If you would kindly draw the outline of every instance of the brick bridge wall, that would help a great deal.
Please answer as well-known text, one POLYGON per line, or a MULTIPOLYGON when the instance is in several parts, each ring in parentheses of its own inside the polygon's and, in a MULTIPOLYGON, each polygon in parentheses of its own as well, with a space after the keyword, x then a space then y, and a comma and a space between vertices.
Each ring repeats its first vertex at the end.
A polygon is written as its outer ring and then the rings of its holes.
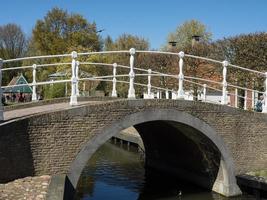
MULTIPOLYGON (((199 120, 213 129, 224 142, 226 144, 220 149, 227 149, 233 159, 235 174, 238 174, 253 170, 263 169, 267 167, 267 114, 257 113, 235 109, 230 107, 199 102, 176 100, 114 100, 112 101, 98 102, 94 105, 87 105, 79 106, 66 110, 37 115, 27 118, 27 117, 0 124, 0 182, 6 182, 21 177, 32 175, 70 173, 71 170, 75 171, 75 165, 73 161, 81 159, 79 153, 87 148, 88 141, 93 140, 97 147, 104 143, 108 138, 100 135, 106 128, 132 114, 147 111, 162 109, 164 116, 164 110, 174 111, 178 111, 199 120)), ((116 129, 125 128, 123 124, 116 129)), ((130 118, 133 122, 139 120, 130 118)), ((91 150, 92 154, 96 149, 91 150)))

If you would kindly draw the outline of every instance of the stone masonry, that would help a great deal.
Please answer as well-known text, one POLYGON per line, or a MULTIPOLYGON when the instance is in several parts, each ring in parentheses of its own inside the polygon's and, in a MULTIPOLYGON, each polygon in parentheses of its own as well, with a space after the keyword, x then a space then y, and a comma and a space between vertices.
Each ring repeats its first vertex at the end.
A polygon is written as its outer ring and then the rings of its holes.
MULTIPOLYGON (((106 128, 132 114, 147 111, 151 111, 161 109, 163 115, 165 110, 172 110, 181 112, 198 119, 212 128, 225 143, 224 149, 228 149, 233 159, 235 174, 236 175, 250 171, 263 169, 267 167, 267 115, 262 113, 256 113, 232 108, 225 106, 206 103, 180 100, 110 100, 95 104, 87 104, 77 107, 44 113, 28 117, 24 117, 0 124, 0 181, 5 182, 28 176, 48 174, 50 175, 59 174, 68 174, 73 168, 73 163, 80 159, 80 152, 89 148, 88 141, 92 140, 99 145, 103 144, 108 138, 101 135, 106 128)), ((130 118, 134 122, 139 120, 130 118)), ((121 125, 123 129, 128 127, 121 125)))

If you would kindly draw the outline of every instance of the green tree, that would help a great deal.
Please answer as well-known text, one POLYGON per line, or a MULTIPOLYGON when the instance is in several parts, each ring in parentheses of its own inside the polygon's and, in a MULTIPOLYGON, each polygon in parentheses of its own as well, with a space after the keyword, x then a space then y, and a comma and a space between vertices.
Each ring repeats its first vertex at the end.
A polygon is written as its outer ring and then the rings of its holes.
MULTIPOLYGON (((219 60, 226 60, 233 64, 246 68, 263 72, 266 72, 267 60, 267 32, 261 32, 257 33, 244 34, 219 40, 213 43, 212 57, 219 60)), ((232 67, 228 67, 227 77, 227 81, 232 84, 242 86, 242 87, 253 88, 259 90, 263 90, 264 77, 258 75, 254 73, 250 73, 246 71, 237 69, 232 67)), ((244 96, 244 91, 240 91, 240 95, 244 96)), ((241 105, 243 104, 243 100, 241 99, 241 105)))
POLYGON ((70 49, 74 50, 80 46, 92 51, 99 51, 101 48, 101 44, 99 35, 97 34, 96 25, 95 23, 90 23, 82 16, 78 14, 69 14, 68 12, 58 8, 54 8, 46 14, 43 20, 38 20, 33 30, 32 34, 31 47, 34 51, 40 54, 57 54, 66 53, 70 49))
POLYGON ((164 49, 169 49, 169 42, 176 42, 176 46, 174 49, 179 51, 184 49, 185 48, 186 48, 192 44, 192 37, 198 35, 196 36, 200 36, 202 41, 206 43, 210 42, 212 38, 212 33, 209 31, 208 31, 206 26, 199 21, 197 20, 192 20, 184 22, 182 25, 181 25, 177 27, 175 31, 170 33, 169 34, 167 38, 167 44, 164 45, 164 49))
MULTIPOLYGON (((60 54, 69 53, 73 51, 81 52, 96 51, 101 50, 102 46, 101 38, 98 34, 95 23, 91 23, 87 21, 84 17, 78 14, 70 14, 66 11, 58 8, 54 8, 47 13, 43 20, 38 20, 32 32, 32 37, 30 41, 28 55, 39 55, 60 54)), ((70 66, 57 66, 59 67, 42 68, 41 73, 37 73, 39 81, 48 79, 48 75, 52 74, 52 73, 64 71, 69 72, 70 70, 70 66)), ((60 93, 57 87, 51 87, 47 92, 44 90, 48 90, 48 87, 43 87, 44 95, 51 96, 57 96, 50 90, 55 90, 56 93, 60 93)), ((65 62, 71 62, 71 57, 59 59, 60 58, 45 60, 46 63, 65 62)), ((85 57, 79 57, 79 61, 87 61, 85 57)), ((27 75, 31 78, 31 72, 27 75)), ((41 61, 35 61, 39 63, 41 61)), ((24 64, 30 64, 25 62, 24 64)))
MULTIPOLYGON (((148 40, 142 37, 124 33, 125 34, 120 35, 118 38, 113 41, 111 37, 109 36, 105 39, 104 44, 104 49, 107 50, 129 50, 130 48, 134 48, 137 50, 148 50, 150 45, 148 40)), ((116 62, 117 64, 129 66, 129 54, 119 54, 117 55, 113 54, 115 55, 110 55, 105 57, 105 62, 109 63, 113 63, 116 62)), ((118 93, 121 97, 122 96, 126 97, 128 92, 128 85, 124 83, 118 83, 118 88, 117 86, 118 93)), ((102 88, 105 92, 106 93, 111 92, 112 88, 112 84, 108 84, 104 82, 101 82, 98 88, 102 88)), ((136 54, 135 59, 135 67, 138 67, 142 63, 141 54, 136 54)), ((127 74, 129 73, 129 69, 125 69, 119 68, 117 70, 117 74, 127 74)), ((112 74, 112 68, 108 69, 107 68, 104 74, 112 74)), ((119 78, 119 80, 126 81, 128 81, 128 77, 123 77, 125 78, 119 78)), ((134 79, 138 82, 138 78, 134 79)))
POLYGON ((149 44, 148 40, 142 37, 137 36, 129 34, 126 34, 124 33, 117 38, 113 44, 113 50, 129 50, 130 48, 134 48, 138 50, 148 50, 149 48, 149 44))
MULTIPOLYGON (((27 40, 25 35, 21 28, 17 25, 15 24, 5 24, 7 25, 0 26, 0 58, 5 59, 9 59, 21 57, 24 55, 27 48, 27 40)), ((15 70, 11 70, 13 71, 4 72, 3 75, 3 85, 7 84, 13 77, 14 76, 18 75, 21 71, 15 70)), ((4 65, 5 68, 9 67, 20 66, 22 62, 11 62, 13 63, 8 63, 4 65)))
POLYGON ((106 51, 113 50, 113 41, 111 37, 109 36, 107 36, 104 41, 104 50, 106 51))
MULTIPOLYGON (((187 54, 195 55, 196 56, 209 57, 210 51, 210 45, 212 37, 212 32, 208 31, 205 25, 199 21, 195 20, 191 20, 185 22, 181 25, 177 27, 175 31, 170 33, 167 38, 167 43, 162 49, 175 52, 183 51, 187 54), (175 46, 170 47, 169 42, 174 42, 175 46)), ((216 68, 210 66, 210 64, 203 60, 194 58, 190 58, 186 57, 184 60, 184 74, 187 76, 204 78, 209 79, 213 79, 214 74, 217 72, 216 68)), ((197 97, 198 86, 195 84, 191 84, 185 83, 185 87, 188 89, 193 89, 194 93, 193 95, 197 97)), ((196 83, 197 81, 193 79, 192 81, 196 83)), ((176 68, 177 68, 177 65, 172 65, 176 68)), ((170 71, 175 71, 174 69, 170 71)))

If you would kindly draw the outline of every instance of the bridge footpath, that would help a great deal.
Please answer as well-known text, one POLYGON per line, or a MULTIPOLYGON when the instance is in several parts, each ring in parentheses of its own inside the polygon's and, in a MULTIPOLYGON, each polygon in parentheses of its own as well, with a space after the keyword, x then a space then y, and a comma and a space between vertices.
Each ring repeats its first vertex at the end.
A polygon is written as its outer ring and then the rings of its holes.
MULTIPOLYGON (((73 106, 70 106, 68 102, 63 102, 61 103, 57 103, 45 105, 38 106, 34 106, 30 104, 28 105, 29 107, 16 109, 7 111, 4 112, 4 117, 5 121, 9 121, 17 118, 28 117, 37 114, 45 113, 53 111, 58 111, 66 109, 69 109, 73 106), (31 107, 32 106, 34 107, 31 107)), ((86 104, 97 104, 97 101, 80 101, 77 106, 80 106, 86 104)))

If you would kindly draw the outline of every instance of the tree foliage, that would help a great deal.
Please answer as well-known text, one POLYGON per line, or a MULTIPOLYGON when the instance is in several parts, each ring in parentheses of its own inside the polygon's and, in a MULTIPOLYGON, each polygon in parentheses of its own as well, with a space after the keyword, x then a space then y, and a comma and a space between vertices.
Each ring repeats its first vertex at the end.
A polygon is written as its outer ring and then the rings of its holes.
POLYGON ((210 42, 212 38, 212 33, 209 31, 208 31, 206 26, 199 21, 197 20, 192 20, 184 22, 182 25, 181 25, 177 27, 175 31, 170 33, 169 34, 167 38, 167 43, 164 47, 164 49, 168 49, 169 45, 168 43, 171 42, 176 42, 176 46, 175 49, 178 50, 182 50, 185 48, 186 48, 192 44, 192 37, 198 35, 196 36, 200 36, 202 41, 206 43, 210 42))
MULTIPOLYGON (((255 33, 239 35, 234 37, 225 38, 221 40, 216 41, 213 45, 213 53, 212 57, 222 60, 227 60, 231 63, 243 67, 263 72, 266 72, 267 60, 267 33, 261 32, 263 33, 255 33)), ((254 73, 243 72, 245 71, 229 67, 228 69, 230 77, 228 76, 229 81, 235 82, 241 86, 248 86, 253 87, 258 85, 259 86, 263 84, 263 80, 259 79, 258 75, 254 73)))
MULTIPOLYGON (((0 58, 5 59, 9 59, 21 57, 24 55, 27 47, 27 40, 25 35, 21 28, 18 25, 14 24, 5 24, 7 25, 0 26, 0 58)), ((17 70, 12 70, 7 72, 3 72, 3 85, 7 84, 13 77, 18 75, 21 72, 17 70)), ((7 63, 3 66, 6 68, 10 67, 19 66, 21 65, 21 62, 14 62, 10 63, 7 63)))
MULTIPOLYGON (((110 51, 114 50, 129 50, 130 48, 134 48, 137 50, 148 50, 150 45, 148 40, 142 37, 136 36, 137 35, 126 34, 124 33, 114 40, 109 36, 104 40, 104 50, 110 51)), ((116 63, 122 65, 129 66, 129 54, 115 54, 113 55, 109 55, 105 57, 104 58, 106 63, 116 63)), ((128 86, 129 85, 125 84, 118 83, 118 88, 117 86, 118 93, 121 96, 127 96, 128 90, 128 86)), ((107 93, 112 91, 111 84, 107 84, 103 82, 99 85, 103 87, 97 87, 99 88, 103 88, 105 91, 107 93)), ((117 72, 117 74, 127 74, 129 73, 129 69, 121 68, 118 67, 117 72)), ((137 68, 141 61, 142 60, 138 58, 142 55, 136 53, 135 58, 135 68, 136 66, 137 68)), ((105 73, 108 74, 112 74, 112 68, 108 69, 106 69, 105 73)), ((128 81, 128 77, 123 77, 119 79, 123 81, 128 81)), ((135 81, 138 81, 137 77, 135 81)))
POLYGON ((31 46, 34 51, 43 54, 58 54, 65 53, 71 49, 75 50, 77 48, 81 46, 89 50, 99 51, 101 48, 101 44, 99 36, 97 32, 95 23, 90 23, 82 16, 78 14, 69 14, 68 12, 58 8, 54 8, 46 14, 43 20, 38 20, 33 30, 32 35, 31 46))
MULTIPOLYGON (((81 52, 96 51, 100 51, 102 47, 101 37, 98 34, 95 23, 91 23, 87 21, 84 17, 78 14, 72 13, 71 14, 64 10, 57 8, 52 8, 43 19, 37 21, 35 26, 32 32, 32 37, 30 41, 28 52, 29 55, 37 55, 62 54, 69 53, 73 51, 81 52)), ((53 73, 58 72, 65 72, 68 74, 71 70, 70 64, 65 66, 59 66, 47 68, 42 68, 41 73, 37 73, 38 77, 37 76, 38 81, 44 80, 48 80, 48 76, 53 73)), ((61 59, 57 58, 44 60, 46 63, 65 62, 71 62, 71 57, 61 59)), ((47 92, 48 88, 43 86, 44 93, 47 97, 56 95, 50 90, 56 90, 58 87, 51 87, 47 92)), ((79 57, 78 60, 81 61, 88 61, 88 57, 79 57)), ((90 71, 82 67, 81 69, 86 71, 90 71)), ((27 75, 31 78, 31 72, 27 75)), ((64 78, 69 78, 68 75, 64 78)))
POLYGON ((125 34, 120 35, 116 40, 114 40, 109 36, 108 35, 104 41, 104 50, 109 51, 114 50, 129 50, 130 48, 134 48, 137 50, 148 50, 150 45, 149 41, 146 39, 145 38, 134 35, 123 33, 125 34))
POLYGON ((8 59, 17 58, 23 56, 25 52, 27 46, 27 42, 26 37, 19 25, 13 24, 8 24, 6 25, 0 26, 0 57, 3 59, 8 59))

